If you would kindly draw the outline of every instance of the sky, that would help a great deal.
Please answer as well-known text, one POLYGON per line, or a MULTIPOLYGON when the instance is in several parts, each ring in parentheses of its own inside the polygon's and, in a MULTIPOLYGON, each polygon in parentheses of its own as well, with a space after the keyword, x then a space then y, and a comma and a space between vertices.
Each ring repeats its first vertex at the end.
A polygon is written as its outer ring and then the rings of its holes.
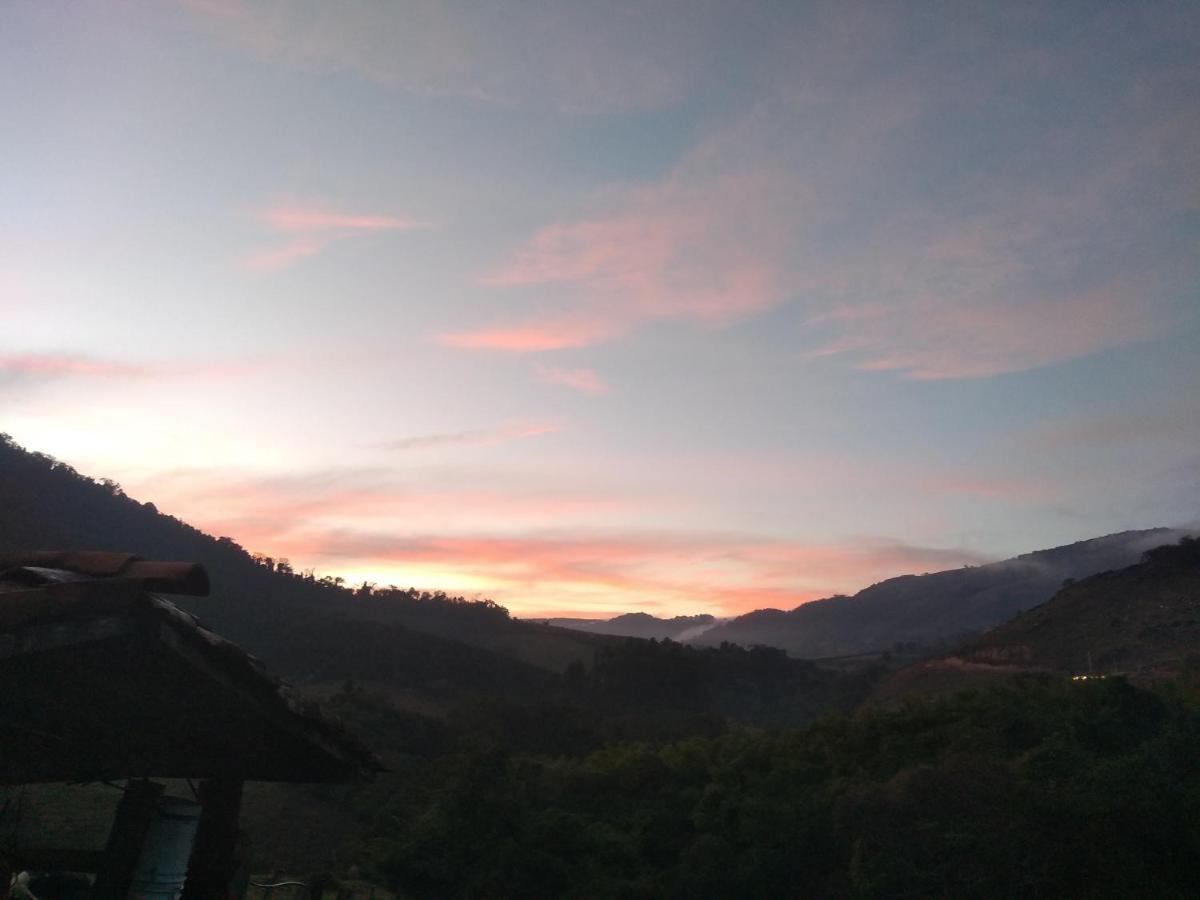
POLYGON ((6 0, 0 8, 0 431, 214 534, 320 574, 493 598, 520 616, 735 613, 858 590, 884 578, 983 562, 1120 530, 1200 521, 1200 5, 1193 2, 562 2, 139 0, 79 3, 6 0))

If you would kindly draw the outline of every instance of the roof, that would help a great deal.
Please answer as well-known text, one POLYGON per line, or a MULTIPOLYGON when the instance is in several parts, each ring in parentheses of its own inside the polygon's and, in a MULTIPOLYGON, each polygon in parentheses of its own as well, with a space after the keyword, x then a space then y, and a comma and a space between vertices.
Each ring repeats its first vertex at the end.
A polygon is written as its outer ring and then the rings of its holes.
POLYGON ((94 781, 133 777, 226 778, 272 781, 349 781, 383 769, 378 759, 338 723, 266 671, 257 659, 209 630, 155 591, 206 595, 209 581, 202 567, 191 563, 147 562, 129 554, 69 553, 53 551, 0 559, 0 721, 4 750, 0 758, 0 782, 94 781))

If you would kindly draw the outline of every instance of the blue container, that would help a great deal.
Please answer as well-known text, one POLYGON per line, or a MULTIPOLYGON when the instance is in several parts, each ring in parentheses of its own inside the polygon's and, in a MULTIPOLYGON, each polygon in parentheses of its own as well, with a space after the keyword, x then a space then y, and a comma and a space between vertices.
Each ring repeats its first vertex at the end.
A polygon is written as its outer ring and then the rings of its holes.
POLYGON ((198 825, 201 808, 199 804, 187 799, 165 797, 159 800, 158 813, 147 834, 133 877, 128 896, 129 900, 179 900, 186 878, 189 859, 198 825))

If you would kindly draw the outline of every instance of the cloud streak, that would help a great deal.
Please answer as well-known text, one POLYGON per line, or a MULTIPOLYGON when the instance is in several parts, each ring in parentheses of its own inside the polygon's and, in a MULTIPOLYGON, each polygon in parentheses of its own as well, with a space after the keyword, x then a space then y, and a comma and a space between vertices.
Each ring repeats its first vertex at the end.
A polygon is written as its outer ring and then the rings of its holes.
POLYGON ((387 215, 355 214, 310 207, 281 206, 268 209, 259 214, 260 221, 272 231, 290 237, 287 243, 253 254, 244 260, 245 267, 255 271, 274 272, 287 268, 303 259, 320 253, 337 241, 378 232, 405 231, 429 228, 430 223, 387 215))
POLYGON ((495 428, 431 434, 398 439, 381 444, 382 449, 393 451, 415 451, 461 447, 475 447, 488 446, 562 431, 562 425, 552 422, 527 422, 510 424, 495 428))
POLYGON ((534 367, 538 378, 545 383, 563 386, 587 395, 598 396, 608 394, 611 390, 611 386, 604 382, 594 370, 585 368, 575 369, 566 369, 542 364, 538 364, 534 367))
POLYGON ((0 375, 13 379, 48 380, 71 378, 98 379, 151 379, 167 377, 225 377, 241 375, 258 369, 260 364, 228 362, 221 363, 137 362, 66 353, 25 353, 21 354, 0 354, 0 375))

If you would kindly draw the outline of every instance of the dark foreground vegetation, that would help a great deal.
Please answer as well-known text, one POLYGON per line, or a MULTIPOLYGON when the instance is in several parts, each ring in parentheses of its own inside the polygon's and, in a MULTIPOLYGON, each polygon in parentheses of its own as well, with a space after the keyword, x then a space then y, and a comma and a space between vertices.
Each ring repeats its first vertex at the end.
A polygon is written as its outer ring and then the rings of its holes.
POLYGON ((412 897, 1161 897, 1195 896, 1200 883, 1200 686, 1187 678, 1145 690, 1120 679, 1079 682, 1032 676, 986 691, 829 716, 805 729, 763 730, 693 720, 693 736, 668 740, 613 740, 599 717, 570 706, 517 710, 478 708, 438 722, 390 710, 385 702, 352 690, 335 697, 335 706, 364 732, 399 749, 383 782, 343 801, 356 806, 367 836, 345 856, 412 897))

